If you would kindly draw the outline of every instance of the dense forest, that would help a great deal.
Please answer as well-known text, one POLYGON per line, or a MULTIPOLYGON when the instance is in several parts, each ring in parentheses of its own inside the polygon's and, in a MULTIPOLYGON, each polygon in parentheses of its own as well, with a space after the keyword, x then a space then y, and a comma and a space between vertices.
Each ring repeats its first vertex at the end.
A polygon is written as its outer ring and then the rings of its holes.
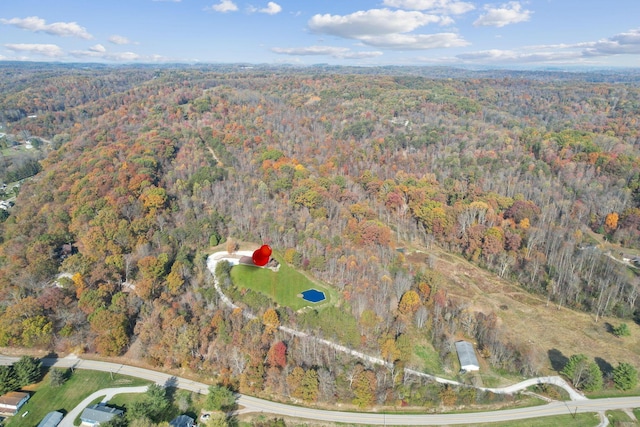
POLYGON ((454 341, 463 337, 474 339, 491 367, 530 376, 546 369, 522 344, 508 340, 495 312, 468 309, 463 300, 449 293, 447 272, 435 268, 433 258, 413 263, 409 251, 438 249, 460 257, 550 303, 599 317, 614 316, 632 322, 638 311, 639 284, 634 260, 640 250, 640 87, 633 75, 617 83, 610 74, 502 73, 492 76, 468 71, 453 79, 438 68, 436 75, 393 68, 336 72, 322 68, 98 67, 5 64, 0 85, 0 123, 7 134, 42 138, 42 158, 6 154, 10 148, 5 144, 0 180, 29 164, 31 178, 23 182, 14 207, 0 225, 0 346, 19 346, 136 357, 154 365, 203 371, 244 392, 288 395, 307 401, 351 401, 360 405, 404 399, 423 403, 427 394, 435 402, 448 398, 450 390, 397 375, 416 360, 410 341, 416 336, 426 336, 446 373, 455 366, 454 341), (336 288, 343 299, 336 308, 298 313, 284 307, 253 307, 259 318, 251 320, 219 303, 205 259, 215 247, 230 242, 269 243, 287 263, 336 288), (274 308, 279 322, 380 356, 398 366, 396 371, 370 365, 275 330, 264 319, 274 308))

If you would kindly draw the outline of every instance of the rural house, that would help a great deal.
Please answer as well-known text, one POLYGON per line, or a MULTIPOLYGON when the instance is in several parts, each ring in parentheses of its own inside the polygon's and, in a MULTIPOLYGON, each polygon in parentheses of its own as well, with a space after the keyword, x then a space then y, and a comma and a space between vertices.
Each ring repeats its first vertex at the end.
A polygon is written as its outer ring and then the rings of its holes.
POLYGON ((19 392, 13 391, 0 396, 0 413, 9 415, 13 415, 17 414, 20 408, 27 402, 30 397, 28 393, 23 392, 19 392))
POLYGON ((89 426, 94 427, 106 422, 109 421, 116 416, 120 416, 124 413, 122 410, 110 407, 102 403, 100 403, 91 405, 84 409, 81 415, 82 426, 89 426))

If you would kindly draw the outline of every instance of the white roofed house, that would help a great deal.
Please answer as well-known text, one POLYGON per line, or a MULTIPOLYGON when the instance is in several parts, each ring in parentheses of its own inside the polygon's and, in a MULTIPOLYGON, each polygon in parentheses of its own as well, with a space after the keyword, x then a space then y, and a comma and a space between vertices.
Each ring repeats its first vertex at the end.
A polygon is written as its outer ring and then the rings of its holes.
POLYGON ((469 342, 465 341, 459 341, 455 343, 461 367, 461 371, 465 372, 472 371, 479 371, 480 367, 475 352, 473 345, 469 342))
POLYGON ((114 416, 123 416, 123 411, 119 409, 108 406, 102 403, 100 403, 91 405, 84 409, 80 417, 81 419, 81 426, 94 427, 111 420, 114 416))
POLYGON ((17 414, 21 407, 28 401, 30 397, 29 393, 13 391, 0 396, 0 413, 2 414, 13 415, 17 414))

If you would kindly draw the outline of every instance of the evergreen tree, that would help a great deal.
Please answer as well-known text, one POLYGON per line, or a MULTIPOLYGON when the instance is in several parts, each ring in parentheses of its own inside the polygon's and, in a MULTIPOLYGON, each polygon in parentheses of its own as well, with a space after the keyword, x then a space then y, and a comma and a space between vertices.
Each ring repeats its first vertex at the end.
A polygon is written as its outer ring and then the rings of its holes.
POLYGON ((601 389, 603 383, 602 372, 596 363, 588 360, 587 356, 583 354, 578 354, 570 357, 570 358, 561 373, 570 379, 570 380, 576 388, 587 391, 593 391, 601 389))
POLYGON ((623 390, 629 390, 635 388, 637 384, 638 380, 638 372, 636 368, 632 365, 628 363, 622 362, 613 370, 613 380, 616 388, 623 390))
POLYGON ((588 375, 583 388, 586 391, 596 391, 602 389, 603 383, 603 377, 602 372, 599 366, 594 362, 590 362, 588 366, 587 373, 588 375))
POLYGON ((42 370, 42 362, 35 358, 28 356, 22 356, 13 366, 18 387, 22 387, 37 382, 41 378, 42 370))
POLYGON ((0 365, 0 396, 8 392, 16 390, 19 388, 13 367, 11 366, 0 365))
POLYGON ((613 328, 613 334, 618 337, 628 336, 631 334, 627 324, 623 323, 618 326, 613 328))

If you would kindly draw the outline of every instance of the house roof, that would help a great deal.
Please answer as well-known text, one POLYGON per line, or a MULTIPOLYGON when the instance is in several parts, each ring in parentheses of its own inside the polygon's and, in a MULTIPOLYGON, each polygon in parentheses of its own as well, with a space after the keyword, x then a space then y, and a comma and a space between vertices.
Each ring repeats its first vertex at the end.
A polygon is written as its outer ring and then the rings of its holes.
POLYGON ((181 415, 169 422, 170 426, 175 427, 192 427, 195 421, 194 419, 186 415, 181 415))
POLYGON ((1 396, 0 397, 0 404, 17 406, 25 397, 29 398, 29 394, 24 392, 20 392, 12 391, 14 392, 9 392, 1 396))
POLYGON ((455 343, 455 344, 458 355, 460 361, 461 367, 470 366, 474 366, 479 367, 479 365, 473 346, 470 342, 464 341, 459 341, 455 343))
POLYGON ((53 411, 48 413, 38 425, 37 427, 55 427, 59 424, 63 417, 62 413, 57 411, 53 411))
POLYGON ((100 423, 101 422, 106 422, 112 419, 114 416, 123 414, 123 411, 119 409, 110 407, 105 405, 101 403, 97 403, 85 408, 81 415, 81 419, 100 423))

